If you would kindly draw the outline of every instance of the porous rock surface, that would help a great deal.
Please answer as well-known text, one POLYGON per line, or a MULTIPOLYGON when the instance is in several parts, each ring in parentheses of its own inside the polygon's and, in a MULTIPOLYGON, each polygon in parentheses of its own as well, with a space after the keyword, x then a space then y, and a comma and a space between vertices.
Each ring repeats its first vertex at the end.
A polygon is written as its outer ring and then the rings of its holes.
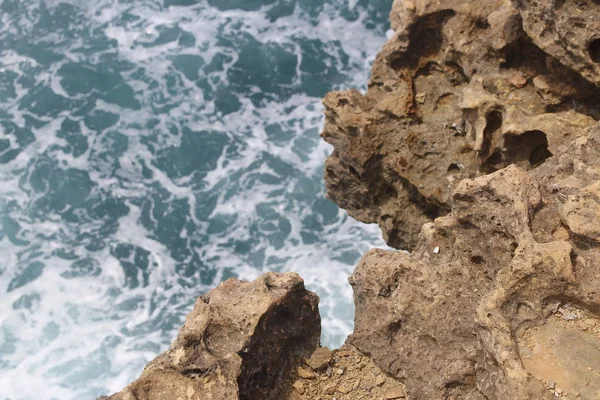
POLYGON ((581 132, 574 142, 557 151, 557 155, 528 173, 514 164, 484 177, 461 181, 451 197, 452 212, 423 226, 415 251, 411 254, 373 249, 364 256, 350 280, 355 292, 356 329, 347 342, 371 357, 379 367, 406 384, 408 399, 597 399, 600 394, 600 238, 600 124, 581 132))
POLYGON ((351 278, 356 304, 355 329, 346 342, 368 356, 384 371, 405 385, 408 399, 600 399, 600 156, 600 3, 596 1, 462 0, 395 0, 390 16, 394 33, 376 59, 366 94, 353 90, 331 93, 324 99, 326 122, 321 136, 335 147, 324 168, 328 196, 361 222, 378 223, 389 246, 413 251, 409 253, 372 250, 363 257, 351 278))
POLYGON ((278 383, 281 373, 299 358, 309 356, 319 347, 320 335, 320 319, 318 311, 318 296, 304 288, 303 280, 295 273, 268 273, 249 283, 233 279, 229 279, 207 294, 199 297, 170 349, 149 363, 139 378, 120 392, 104 399, 109 400, 252 400, 281 399, 289 388, 283 387, 278 383))
POLYGON ((301 359, 284 375, 283 386, 293 388, 283 400, 328 400, 332 399, 341 400, 392 400, 397 399, 402 400, 406 399, 405 386, 396 379, 383 371, 377 366, 369 356, 362 354, 354 347, 350 345, 345 345, 339 349, 329 352, 328 362, 320 368, 314 368, 314 355, 307 359, 301 359))
POLYGON ((600 4, 595 0, 565 1, 561 0, 396 0, 391 11, 391 23, 395 33, 376 58, 367 91, 364 95, 355 90, 329 93, 324 100, 326 121, 322 137, 335 147, 326 164, 325 175, 328 196, 355 218, 366 223, 378 223, 388 244, 395 248, 411 250, 415 248, 422 225, 450 212, 451 195, 462 180, 490 173, 514 163, 525 170, 535 167, 557 151, 560 146, 571 142, 600 117, 600 4))

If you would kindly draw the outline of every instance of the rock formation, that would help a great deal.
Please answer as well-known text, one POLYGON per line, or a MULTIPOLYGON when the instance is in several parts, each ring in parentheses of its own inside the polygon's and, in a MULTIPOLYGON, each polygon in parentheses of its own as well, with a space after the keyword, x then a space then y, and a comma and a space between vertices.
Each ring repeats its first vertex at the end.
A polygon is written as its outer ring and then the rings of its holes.
POLYGON ((322 137, 334 146, 334 151, 327 161, 325 175, 328 196, 358 220, 369 223, 378 223, 388 244, 392 247, 411 250, 415 248, 421 226, 449 212, 452 194, 461 180, 492 172, 514 163, 526 170, 537 166, 554 153, 560 145, 571 142, 600 117, 600 35, 600 6, 596 0, 571 1, 489 0, 395 0, 391 14, 391 21, 395 34, 379 54, 374 64, 368 90, 364 96, 355 90, 329 93, 324 100, 326 119, 322 137))
POLYGON ((355 330, 347 342, 371 357, 378 366, 404 383, 410 399, 541 399, 554 397, 596 399, 600 394, 600 320, 600 255, 600 161, 599 95, 600 73, 600 3, 593 1, 396 1, 390 14, 395 34, 377 57, 366 95, 353 91, 331 93, 325 98, 326 122, 322 137, 335 146, 325 168, 328 196, 362 222, 378 222, 389 245, 414 251, 410 254, 373 250, 364 256, 350 280, 355 292, 355 330))
POLYGON ((268 274, 251 283, 229 280, 198 301, 171 349, 150 363, 137 381, 109 399, 322 399, 499 400, 600 399, 600 123, 600 2, 596 0, 478 0, 396 0, 390 15, 395 34, 376 58, 367 94, 351 91, 331 93, 325 98, 326 122, 322 137, 335 147, 324 169, 328 196, 361 222, 378 222, 389 245, 413 251, 409 253, 375 249, 365 254, 350 279, 356 303, 355 329, 341 350, 318 348, 320 328, 316 296, 306 290, 296 274, 268 274))
POLYGON ((281 373, 300 357, 309 356, 318 348, 320 339, 320 318, 318 312, 318 297, 305 289, 302 279, 295 273, 278 274, 268 273, 250 283, 229 279, 207 294, 199 297, 170 349, 148 364, 139 378, 122 391, 105 399, 110 400, 231 400, 253 400, 280 399, 280 393, 287 390, 278 384, 281 373))
POLYGON ((360 351, 371 356, 377 365, 406 384, 408 397, 412 399, 553 399, 559 392, 563 398, 595 399, 600 392, 600 319, 600 243, 596 235, 600 226, 600 126, 594 126, 557 155, 529 173, 513 165, 486 176, 460 182, 452 197, 452 212, 422 227, 419 244, 413 254, 373 250, 365 255, 351 278, 357 307, 355 331, 347 341, 360 351), (552 392, 545 386, 553 381, 552 392))

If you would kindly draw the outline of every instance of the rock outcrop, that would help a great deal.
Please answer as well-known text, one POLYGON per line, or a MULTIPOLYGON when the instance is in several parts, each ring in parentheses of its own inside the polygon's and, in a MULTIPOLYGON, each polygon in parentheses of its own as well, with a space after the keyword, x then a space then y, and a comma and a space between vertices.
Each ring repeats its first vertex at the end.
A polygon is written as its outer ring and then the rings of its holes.
POLYGON ((355 329, 341 350, 318 348, 320 328, 316 296, 306 290, 297 274, 268 274, 249 284, 230 279, 199 300, 170 350, 149 363, 139 379, 109 399, 317 399, 326 400, 407 399, 413 400, 442 399, 515 399, 596 399, 600 392, 600 157, 600 123, 581 132, 573 142, 558 149, 556 155, 528 172, 513 164, 486 176, 461 181, 451 196, 451 212, 422 227, 414 253, 373 250, 364 256, 350 279, 356 297, 355 329))
POLYGON ((250 283, 229 279, 207 294, 199 297, 170 349, 148 364, 139 378, 123 390, 105 399, 110 400, 226 400, 252 400, 281 399, 290 388, 280 385, 281 374, 300 357, 308 357, 319 347, 321 326, 318 310, 318 296, 305 289, 302 279, 295 273, 268 273, 250 283))
POLYGON ((492 0, 395 0, 391 14, 391 21, 395 34, 376 58, 366 95, 354 90, 329 93, 324 100, 326 119, 322 137, 334 146, 334 151, 327 161, 325 171, 328 196, 357 220, 369 223, 378 223, 388 244, 395 248, 411 250, 416 246, 421 226, 450 211, 451 195, 461 180, 487 174, 514 163, 526 170, 539 165, 562 145, 572 141, 600 117, 600 6, 596 0, 566 1, 492 0))
POLYGON ((409 399, 531 399, 572 398, 595 399, 600 397, 600 284, 600 124, 600 4, 596 1, 471 1, 395 0, 390 18, 395 33, 376 59, 366 94, 354 90, 330 93, 324 100, 326 119, 322 137, 335 147, 324 168, 328 196, 360 221, 378 223, 389 246, 411 250, 412 254, 374 250, 364 256, 351 278, 356 303, 355 330, 346 342, 371 357, 378 367, 405 384, 409 399))
POLYGON ((600 362, 600 245, 597 234, 600 223, 600 124, 582 133, 581 137, 529 174, 513 165, 483 177, 462 181, 453 193, 451 213, 423 226, 419 244, 413 254, 373 250, 364 256, 350 280, 355 290, 356 326, 348 341, 363 353, 370 355, 378 366, 406 384, 408 397, 412 399, 540 399, 569 398, 596 399, 600 391, 600 374, 596 367, 600 362), (549 391, 547 382, 553 382, 549 391))

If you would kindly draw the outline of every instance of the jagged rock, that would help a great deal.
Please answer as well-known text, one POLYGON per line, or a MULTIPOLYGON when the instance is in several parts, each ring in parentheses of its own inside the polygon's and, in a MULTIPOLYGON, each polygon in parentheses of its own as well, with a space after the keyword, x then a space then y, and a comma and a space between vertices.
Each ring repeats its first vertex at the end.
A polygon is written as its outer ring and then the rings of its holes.
POLYGON ((558 59, 565 65, 581 74, 585 78, 596 84, 600 83, 600 39, 597 34, 600 29, 600 2, 596 0, 584 0, 572 2, 567 2, 563 0, 555 1, 542 1, 523 0, 515 2, 523 19, 523 27, 533 42, 547 53, 558 59))
POLYGON ((307 364, 314 370, 319 370, 325 368, 330 363, 332 355, 328 347, 321 347, 315 351, 307 361, 307 364))
POLYGON ((227 399, 255 400, 280 399, 279 391, 288 390, 276 384, 280 374, 299 357, 309 357, 319 345, 321 325, 318 310, 318 297, 305 289, 302 279, 295 273, 268 273, 249 283, 233 279, 229 279, 207 294, 199 297, 194 308, 187 318, 171 348, 148 364, 139 378, 122 391, 109 397, 108 400, 163 400, 184 399, 188 400, 227 399))
MULTIPOLYGON (((353 346, 345 345, 340 349, 331 351, 330 367, 337 372, 328 374, 326 369, 317 370, 310 378, 304 378, 297 373, 303 368, 290 368, 283 376, 282 386, 290 386, 291 381, 293 387, 303 387, 299 390, 291 390, 279 399, 284 400, 329 400, 333 399, 344 400, 397 399, 404 398, 404 386, 394 378, 387 375, 375 364, 371 358, 357 351, 353 346)), ((302 363, 302 359, 297 362, 302 363)))
POLYGON ((326 163, 325 174, 328 196, 355 218, 365 223, 378 223, 388 244, 393 247, 410 250, 415 248, 422 225, 450 211, 451 194, 462 180, 490 173, 513 163, 526 170, 541 164, 561 146, 575 140, 580 133, 600 118, 600 42, 596 33, 600 24, 598 3, 592 0, 572 2, 559 1, 461 0, 395 0, 390 17, 395 33, 379 54, 374 64, 368 90, 365 95, 353 90, 329 93, 324 100, 326 121, 322 137, 335 148, 326 163))
POLYGON ((542 165, 528 173, 513 165, 486 176, 460 182, 452 197, 452 209, 449 214, 423 226, 414 254, 374 250, 364 256, 350 280, 355 292, 356 313, 355 330, 347 341, 360 351, 371 356, 377 365, 406 384, 408 399, 465 398, 470 399, 553 399, 557 392, 546 389, 546 382, 555 381, 563 398, 594 398, 600 385, 600 376, 589 368, 599 363, 600 333, 600 242, 597 235, 600 213, 596 212, 600 197, 595 195, 600 177, 600 124, 581 132, 580 137, 542 165), (569 308, 569 318, 565 318, 564 306, 569 308))

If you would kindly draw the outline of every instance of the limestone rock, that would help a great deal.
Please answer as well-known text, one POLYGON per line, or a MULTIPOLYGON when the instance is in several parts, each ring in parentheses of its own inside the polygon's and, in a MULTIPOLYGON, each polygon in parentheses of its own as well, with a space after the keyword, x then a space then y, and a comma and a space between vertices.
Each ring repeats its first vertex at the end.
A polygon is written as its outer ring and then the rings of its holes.
MULTIPOLYGON (((281 386, 286 387, 292 383, 293 388, 301 385, 304 391, 292 390, 281 396, 279 400, 330 400, 334 399, 343 400, 396 399, 401 399, 405 397, 405 389, 403 384, 394 378, 382 372, 369 356, 362 354, 354 347, 350 345, 344 345, 341 349, 333 350, 331 356, 330 367, 337 372, 327 375, 327 369, 317 370, 310 379, 303 379, 299 374, 300 369, 293 366, 287 371, 282 374, 281 386), (341 375, 338 371, 344 371, 341 375)), ((302 359, 297 362, 303 363, 302 359)))
POLYGON ((280 388, 276 383, 279 374, 300 357, 309 357, 320 344, 320 319, 318 311, 318 297, 305 289, 302 279, 295 273, 268 273, 249 283, 233 279, 229 279, 207 294, 199 297, 170 349, 148 364, 139 378, 122 391, 109 397, 108 400, 171 400, 180 398, 188 400, 227 399, 245 399, 249 400, 280 399, 280 388))
POLYGON ((600 9, 598 0, 584 0, 571 2, 559 1, 543 1, 523 0, 516 3, 523 21, 523 28, 536 45, 552 56, 579 73, 586 79, 596 84, 600 84, 600 39, 597 34, 600 30, 600 9))
POLYGON ((315 351, 307 361, 307 364, 314 370, 318 370, 326 367, 330 363, 332 356, 331 352, 328 347, 321 347, 315 351))
POLYGON ((328 196, 357 220, 368 223, 378 223, 388 244, 393 247, 411 250, 416 246, 421 226, 450 211, 451 195, 461 180, 491 173, 513 163, 526 170, 536 167, 600 118, 600 41, 596 33, 600 25, 600 8, 595 0, 566 1, 454 0, 395 0, 390 17, 395 33, 379 54, 374 64, 368 90, 364 95, 355 90, 329 93, 324 100, 326 122, 321 136, 335 147, 325 166, 325 176, 328 196))
POLYGON ((350 280, 355 292, 355 330, 347 342, 371 357, 380 368, 406 384, 407 398, 414 399, 463 398, 468 399, 553 399, 559 392, 546 388, 546 381, 556 382, 561 398, 592 398, 600 384, 600 378, 587 368, 599 363, 600 333, 600 274, 600 242, 598 236, 600 214, 597 210, 597 188, 600 176, 600 124, 579 133, 579 138, 557 150, 557 155, 529 173, 514 165, 485 176, 460 182, 452 195, 452 209, 449 214, 423 226, 414 254, 374 250, 364 256, 350 280), (437 255, 431 250, 437 247, 441 249, 437 255))

